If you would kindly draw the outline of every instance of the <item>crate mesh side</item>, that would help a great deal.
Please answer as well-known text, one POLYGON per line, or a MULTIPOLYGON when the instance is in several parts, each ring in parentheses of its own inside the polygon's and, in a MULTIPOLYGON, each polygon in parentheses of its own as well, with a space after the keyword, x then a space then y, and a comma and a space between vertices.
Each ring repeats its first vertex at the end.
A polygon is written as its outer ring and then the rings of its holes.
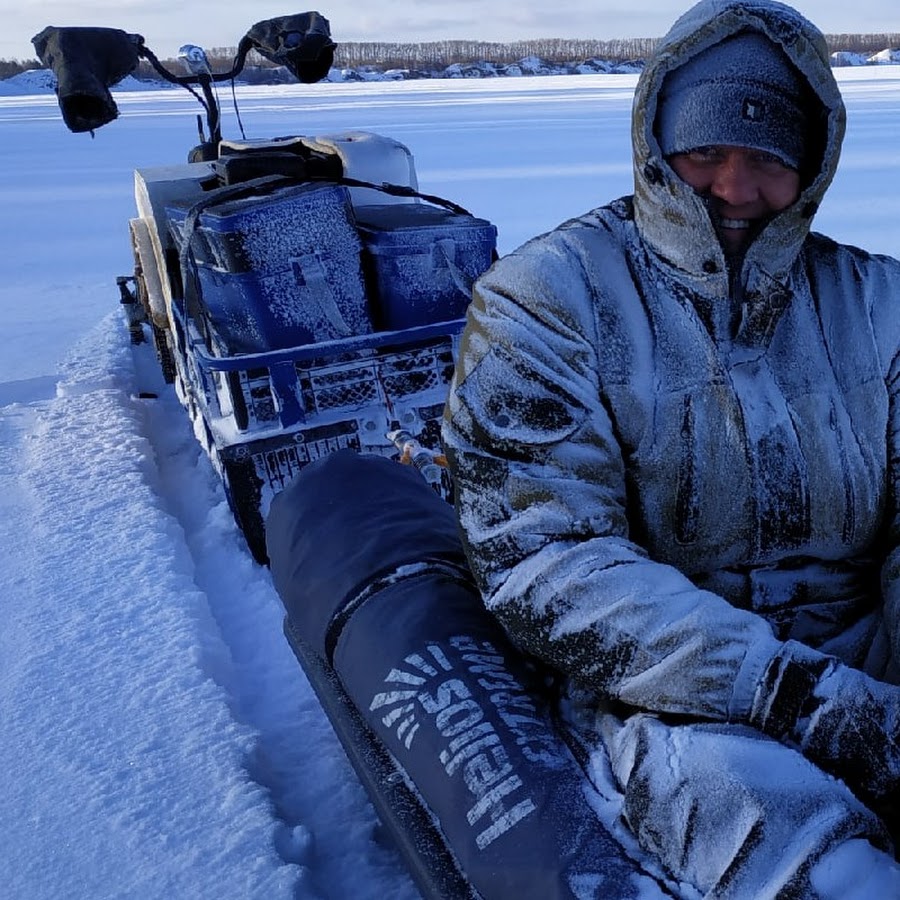
POLYGON ((358 408, 383 399, 389 402, 432 390, 449 383, 453 365, 450 343, 347 362, 298 367, 298 373, 305 405, 309 415, 330 410, 358 408))

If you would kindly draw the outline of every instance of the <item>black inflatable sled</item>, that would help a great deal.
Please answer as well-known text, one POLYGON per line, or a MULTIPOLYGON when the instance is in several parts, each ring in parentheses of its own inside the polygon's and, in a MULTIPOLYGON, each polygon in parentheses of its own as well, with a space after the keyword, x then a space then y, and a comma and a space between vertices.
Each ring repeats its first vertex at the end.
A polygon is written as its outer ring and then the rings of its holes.
POLYGON ((485 900, 551 900, 555 898, 638 898, 646 877, 592 812, 586 792, 592 790, 554 724, 552 694, 545 675, 514 649, 499 626, 484 608, 468 573, 453 511, 410 466, 349 450, 337 452, 305 467, 295 482, 273 500, 266 527, 273 580, 286 608, 285 632, 383 822, 394 837, 422 893, 429 898, 481 897, 485 900))

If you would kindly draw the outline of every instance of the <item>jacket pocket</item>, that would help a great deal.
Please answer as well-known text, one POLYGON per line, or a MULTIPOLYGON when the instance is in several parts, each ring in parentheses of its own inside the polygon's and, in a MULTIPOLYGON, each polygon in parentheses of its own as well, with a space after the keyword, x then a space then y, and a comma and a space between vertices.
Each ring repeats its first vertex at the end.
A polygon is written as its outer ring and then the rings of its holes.
POLYGON ((570 437, 579 427, 587 415, 587 408, 562 383, 562 377, 554 381, 549 374, 537 370, 501 347, 493 347, 476 365, 456 389, 456 399, 468 414, 471 437, 476 444, 493 445, 506 451, 554 445, 570 437))

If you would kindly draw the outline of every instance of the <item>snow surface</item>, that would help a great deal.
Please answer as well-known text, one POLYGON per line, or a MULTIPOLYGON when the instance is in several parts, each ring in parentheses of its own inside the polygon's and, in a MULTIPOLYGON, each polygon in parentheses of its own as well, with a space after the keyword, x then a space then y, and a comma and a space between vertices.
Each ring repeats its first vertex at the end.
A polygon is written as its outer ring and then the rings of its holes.
MULTIPOLYGON (((90 137, 67 132, 51 94, 0 96, 0 340, 0 588, 4 602, 0 644, 0 819, 3 896, 17 900, 52 898, 414 898, 417 894, 378 822, 281 634, 282 610, 267 571, 252 562, 230 517, 222 491, 171 391, 165 388, 147 351, 133 352, 120 316, 115 277, 132 269, 126 222, 134 213, 132 169, 181 161, 196 137, 194 99, 169 90, 116 94, 122 117, 90 137)), ((369 129, 390 135, 412 148, 422 190, 447 196, 498 225, 501 253, 580 211, 630 191, 629 115, 634 75, 342 84, 237 89, 247 137, 369 129)), ((900 255, 900 197, 894 192, 900 163, 900 66, 838 69, 849 108, 849 127, 840 173, 816 221, 817 230, 879 252, 900 255)), ((226 95, 224 132, 240 136, 226 95)))

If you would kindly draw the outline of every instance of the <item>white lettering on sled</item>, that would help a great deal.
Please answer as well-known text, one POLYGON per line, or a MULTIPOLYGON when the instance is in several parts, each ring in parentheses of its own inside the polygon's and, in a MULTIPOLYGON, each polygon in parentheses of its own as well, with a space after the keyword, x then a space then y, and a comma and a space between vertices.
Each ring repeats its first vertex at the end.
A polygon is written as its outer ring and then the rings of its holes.
MULTIPOLYGON (((472 638, 462 636, 451 639, 446 649, 430 643, 423 652, 410 654, 404 660, 404 666, 391 668, 385 679, 385 690, 373 696, 369 710, 379 714, 381 723, 392 732, 407 750, 411 750, 416 736, 423 726, 433 728, 443 743, 438 753, 438 762, 448 778, 459 778, 473 801, 465 817, 475 831, 476 847, 484 849, 536 809, 511 761, 494 721, 508 726, 508 713, 502 708, 508 705, 535 711, 523 689, 503 668, 504 658, 487 642, 477 645, 472 638)), ((521 736, 513 727, 510 737, 512 744, 522 746, 521 736)))

